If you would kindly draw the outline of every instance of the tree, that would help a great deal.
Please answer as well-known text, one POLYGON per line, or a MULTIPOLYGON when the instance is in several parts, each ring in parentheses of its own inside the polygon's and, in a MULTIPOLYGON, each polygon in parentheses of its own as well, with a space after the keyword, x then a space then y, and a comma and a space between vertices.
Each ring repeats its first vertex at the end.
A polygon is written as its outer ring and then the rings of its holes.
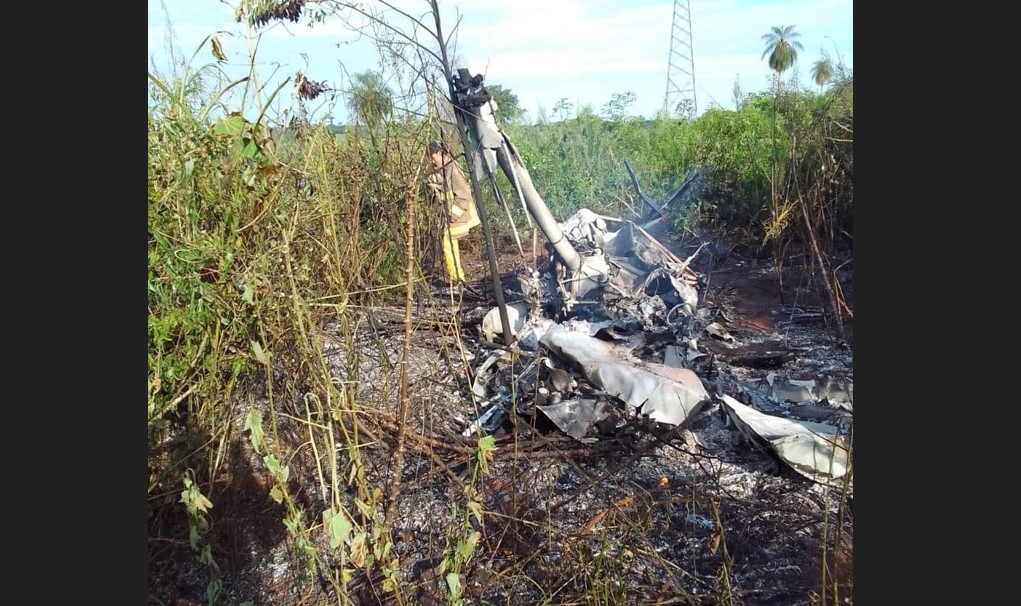
MULTIPOLYGON (((788 26, 773 26, 768 34, 761 36, 767 44, 761 58, 768 57, 768 66, 775 72, 771 124, 771 148, 772 152, 770 182, 770 199, 771 211, 770 224, 766 231, 766 238, 779 238, 785 225, 785 217, 789 216, 780 201, 779 170, 776 130, 777 101, 781 90, 781 75, 796 63, 798 50, 803 50, 802 44, 795 39, 801 35, 794 31, 794 25, 788 26)), ((780 246, 774 246, 774 263, 777 277, 780 281, 781 300, 783 296, 781 265, 782 267, 782 252, 780 246)))
POLYGON ((392 114, 394 105, 392 91, 387 87, 379 73, 370 71, 366 71, 354 75, 348 95, 349 108, 355 116, 371 128, 392 114))
POLYGON ((634 103, 636 99, 636 93, 629 91, 624 93, 615 93, 610 101, 603 106, 602 110, 602 114, 605 119, 609 121, 620 121, 626 118, 629 109, 634 103))
POLYGON ((558 118, 561 120, 565 120, 569 119, 575 106, 565 97, 562 97, 555 105, 552 111, 554 117, 558 118))
POLYGON ((768 56, 768 65, 776 74, 776 82, 779 87, 780 75, 796 63, 799 50, 803 50, 803 45, 797 39, 801 35, 794 31, 794 26, 773 26, 770 32, 762 36, 766 43, 766 47, 761 58, 768 56))
POLYGON ((524 111, 520 106, 518 98, 514 93, 500 85, 487 85, 486 90, 490 93, 498 108, 498 113, 500 117, 508 122, 515 122, 523 116, 524 111))
MULTIPOLYGON (((770 32, 762 36, 766 43, 766 47, 761 58, 768 57, 768 65, 774 72, 773 133, 774 162, 775 166, 776 141, 775 128, 777 99, 781 88, 781 74, 790 68, 796 63, 799 50, 803 50, 803 46, 797 39, 801 35, 794 30, 795 26, 789 25, 787 26, 773 26, 770 32)), ((776 197, 775 182, 773 196, 775 204, 776 197)), ((774 171, 774 183, 776 176, 774 171)))
POLYGON ((814 81, 820 88, 820 95, 822 92, 823 86, 832 78, 835 72, 832 62, 824 50, 822 52, 823 57, 814 63, 811 70, 811 75, 814 81))

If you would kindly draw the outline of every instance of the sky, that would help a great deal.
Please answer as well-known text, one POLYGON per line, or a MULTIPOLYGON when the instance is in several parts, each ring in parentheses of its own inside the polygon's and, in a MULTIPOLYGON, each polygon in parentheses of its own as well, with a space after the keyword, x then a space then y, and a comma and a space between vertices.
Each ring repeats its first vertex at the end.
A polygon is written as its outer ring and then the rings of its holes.
MULTIPOLYGON (((454 33, 453 55, 462 61, 454 65, 484 75, 486 85, 499 85, 516 95, 531 122, 543 111, 550 118, 560 99, 566 99, 576 110, 589 105, 597 114, 616 95, 632 92, 636 98, 627 113, 652 118, 664 105, 671 59, 694 73, 694 100, 699 116, 712 105, 734 110, 735 82, 745 94, 768 91, 772 73, 762 55, 765 48, 763 37, 774 26, 793 25, 803 46, 796 67, 802 85, 814 87, 810 75, 811 65, 825 53, 853 70, 853 3, 849 0, 693 0, 675 3, 682 9, 689 8, 690 51, 683 49, 691 64, 671 54, 671 37, 687 34, 674 26, 674 0, 439 0, 443 30, 454 33)), ((380 68, 381 56, 375 44, 333 17, 310 26, 305 16, 297 23, 278 24, 258 30, 257 69, 262 84, 270 92, 277 84, 301 71, 310 79, 338 89, 346 88, 349 75, 380 68)), ((148 70, 164 78, 172 73, 168 37, 181 58, 189 59, 207 36, 216 33, 227 60, 221 67, 230 80, 248 74, 249 44, 244 25, 234 20, 234 0, 148 0, 148 70)), ((341 96, 309 107, 314 117, 344 124, 349 118, 341 96)), ((193 70, 215 62, 209 43, 203 45, 189 65, 193 70)), ((428 12, 427 0, 392 0, 414 15, 428 12)), ((293 105, 293 87, 284 86, 274 108, 293 105)), ((682 90, 691 86, 690 76, 674 70, 674 81, 682 90)), ((394 18, 390 24, 403 26, 410 22, 394 18)))

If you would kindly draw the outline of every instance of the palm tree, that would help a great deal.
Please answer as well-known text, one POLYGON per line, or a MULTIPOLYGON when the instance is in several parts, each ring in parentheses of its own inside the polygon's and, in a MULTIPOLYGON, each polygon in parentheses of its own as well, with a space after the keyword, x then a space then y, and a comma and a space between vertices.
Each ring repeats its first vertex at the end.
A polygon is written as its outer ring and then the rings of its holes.
POLYGON ((811 70, 811 75, 814 81, 820 88, 821 95, 823 86, 833 77, 835 71, 832 62, 825 52, 823 52, 823 57, 814 63, 811 70))
POLYGON ((803 50, 803 46, 797 39, 801 35, 794 30, 795 26, 790 25, 786 26, 773 26, 770 32, 762 36, 766 43, 766 47, 761 58, 768 56, 768 66, 775 72, 774 87, 773 112, 773 146, 775 155, 775 130, 777 98, 781 88, 781 74, 796 63, 799 50, 803 50))
POLYGON ((799 50, 803 50, 803 45, 795 39, 801 35, 793 30, 795 26, 773 26, 770 32, 761 37, 766 41, 766 47, 761 58, 768 56, 768 65, 776 74, 777 85, 779 86, 781 74, 796 63, 799 50))
MULTIPOLYGON (((779 165, 777 149, 776 128, 777 101, 781 88, 781 74, 796 63, 798 50, 803 50, 802 44, 795 39, 801 35, 793 30, 795 26, 773 26, 768 34, 761 36, 767 44, 761 58, 768 56, 768 66, 775 72, 771 134, 771 144, 772 150, 770 183, 771 189, 771 220, 774 222, 767 231, 767 237, 779 238, 782 229, 779 178, 779 165)), ((774 246, 774 263, 777 277, 780 281, 780 296, 783 301, 783 289, 781 268, 782 264, 782 253, 781 246, 774 246)))

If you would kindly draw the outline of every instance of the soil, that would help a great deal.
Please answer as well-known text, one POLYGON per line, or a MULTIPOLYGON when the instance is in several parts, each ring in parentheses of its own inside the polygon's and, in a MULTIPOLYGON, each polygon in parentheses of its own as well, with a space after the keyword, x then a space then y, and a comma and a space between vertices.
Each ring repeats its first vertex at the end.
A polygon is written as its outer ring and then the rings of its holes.
MULTIPOLYGON (((590 603, 597 595, 603 603, 793 605, 837 602, 851 597, 853 586, 853 496, 848 487, 817 484, 794 472, 777 457, 742 438, 717 405, 704 414, 687 431, 656 438, 652 431, 582 446, 550 426, 529 437, 522 457, 496 457, 481 485, 486 516, 478 546, 461 579, 466 604, 590 603)), ((738 385, 774 374, 798 381, 831 377, 853 381, 853 323, 845 317, 843 340, 836 335, 827 296, 817 287, 807 255, 790 253, 782 268, 782 290, 771 258, 737 252, 717 243, 697 254, 692 266, 707 279, 701 302, 730 337, 704 340, 710 364, 696 369, 711 393, 727 393, 744 401, 738 385)), ((267 497, 273 483, 240 430, 225 452, 225 471, 207 495, 214 504, 209 539, 228 601, 255 605, 340 603, 320 573, 305 574, 295 555, 295 544, 283 522, 286 511, 267 497)), ((451 503, 465 503, 462 490, 433 459, 412 448, 407 455, 393 536, 402 595, 411 603, 444 604, 443 575, 437 572, 453 521, 451 503)), ((463 406, 466 382, 441 354, 452 335, 425 328, 414 336, 411 375, 419 405, 413 412, 419 433, 432 436, 456 435, 473 414, 463 406)), ((157 510, 149 522, 149 603, 179 605, 205 603, 209 572, 188 545, 187 521, 180 505, 157 510)), ((479 317, 494 304, 482 239, 478 236, 462 242, 462 259, 468 275, 479 276, 459 307, 467 349, 476 353, 476 366, 489 352, 477 342, 479 317)), ((306 448, 291 463, 292 488, 310 526, 321 522, 325 503, 319 492, 315 462, 306 448)), ((358 604, 398 603, 382 591, 381 579, 356 572, 351 584, 351 598, 358 604)), ((499 241, 498 263, 506 292, 513 296, 514 275, 528 265, 509 238, 499 241)), ((379 369, 367 365, 357 377, 363 386, 358 398, 388 402, 395 399, 379 369)), ((391 449, 366 448, 369 484, 386 488, 391 474, 391 449)), ((840 295, 853 310, 852 263, 840 267, 840 295)), ((455 474, 465 474, 471 457, 436 451, 455 474)), ((342 340, 338 337, 326 345, 340 380, 344 379, 342 340)), ((311 536, 328 567, 337 563, 323 531, 311 536)), ((661 238, 682 259, 691 254, 700 242, 661 238)), ((384 340, 393 360, 401 352, 401 329, 393 329, 384 340)), ((307 438, 299 424, 282 425, 282 436, 292 435, 295 451, 307 438)), ((394 308, 392 317, 382 309, 375 316, 377 327, 399 322, 403 310, 394 308)), ((793 403, 759 401, 774 415, 789 412, 793 403)), ((506 446, 515 434, 525 443, 524 433, 500 432, 497 444, 506 446)), ((239 428, 251 403, 238 402, 239 428)), ((338 329, 326 325, 326 336, 338 329)))

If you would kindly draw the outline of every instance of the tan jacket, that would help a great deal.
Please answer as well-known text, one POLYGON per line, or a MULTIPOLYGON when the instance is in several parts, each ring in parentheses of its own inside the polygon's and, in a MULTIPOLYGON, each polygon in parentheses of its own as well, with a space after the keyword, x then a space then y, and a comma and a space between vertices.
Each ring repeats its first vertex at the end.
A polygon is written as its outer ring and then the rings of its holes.
POLYGON ((473 199, 470 186, 458 164, 452 160, 439 169, 435 170, 427 176, 426 180, 430 189, 439 200, 446 202, 452 232, 458 232, 462 235, 481 223, 473 199))

